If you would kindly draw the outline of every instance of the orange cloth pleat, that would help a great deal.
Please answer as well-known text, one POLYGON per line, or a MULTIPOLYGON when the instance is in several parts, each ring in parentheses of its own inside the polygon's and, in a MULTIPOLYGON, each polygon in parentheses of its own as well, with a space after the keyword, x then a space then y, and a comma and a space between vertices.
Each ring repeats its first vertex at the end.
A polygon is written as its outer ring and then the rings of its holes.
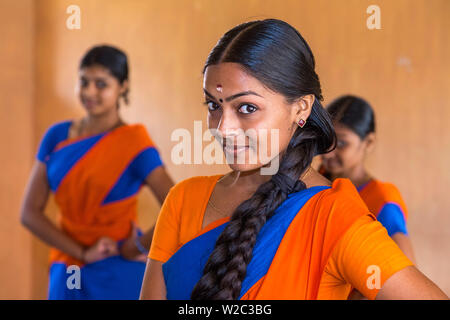
MULTIPOLYGON (((137 210, 137 197, 133 196, 111 203, 101 204, 131 161, 145 148, 152 147, 153 143, 146 132, 145 127, 141 125, 128 125, 117 128, 100 139, 71 169, 63 179, 55 194, 55 199, 60 211, 60 223, 63 231, 76 241, 86 246, 94 244, 100 237, 107 236, 117 241, 126 237, 131 229, 131 222, 136 220, 137 210)), ((81 262, 52 247, 50 254, 50 262, 55 261, 81 265, 81 262)), ((79 139, 68 139, 56 147, 59 149, 79 139)))

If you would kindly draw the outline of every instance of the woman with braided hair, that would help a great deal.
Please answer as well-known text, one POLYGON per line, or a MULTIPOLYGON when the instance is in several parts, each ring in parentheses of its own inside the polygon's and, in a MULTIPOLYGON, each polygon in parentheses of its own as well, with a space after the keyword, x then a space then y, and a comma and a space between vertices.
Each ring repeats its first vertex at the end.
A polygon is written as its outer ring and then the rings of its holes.
POLYGON ((314 57, 309 47, 298 31, 282 20, 269 19, 241 24, 227 32, 211 51, 204 68, 204 90, 208 114, 208 126, 222 144, 231 172, 224 175, 195 177, 183 181, 172 188, 164 203, 157 222, 141 291, 141 299, 346 299, 353 287, 369 298, 447 298, 441 290, 416 269, 390 238, 384 228, 367 209, 349 179, 337 179, 332 183, 310 167, 313 157, 333 149, 336 139, 331 120, 319 102, 322 98, 319 79, 315 71, 314 57), (278 170, 269 176, 265 170, 279 162, 278 170), (278 137, 263 139, 262 135, 267 131, 276 132, 278 137), (271 156, 265 160, 258 151, 263 147, 271 156), (376 275, 366 273, 376 268, 376 275), (243 135, 249 131, 257 133, 243 135))

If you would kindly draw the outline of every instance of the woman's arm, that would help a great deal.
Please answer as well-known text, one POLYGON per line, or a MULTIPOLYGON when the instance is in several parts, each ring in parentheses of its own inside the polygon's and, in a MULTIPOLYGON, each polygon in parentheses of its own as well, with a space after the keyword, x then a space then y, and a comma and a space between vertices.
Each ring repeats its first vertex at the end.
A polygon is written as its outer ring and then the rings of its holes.
POLYGON ((56 248, 81 261, 92 262, 109 256, 117 253, 116 245, 114 241, 106 238, 100 239, 98 243, 86 251, 84 247, 56 227, 44 213, 45 208, 48 200, 50 191, 47 179, 45 164, 39 161, 35 161, 27 186, 21 210, 21 223, 40 239, 49 245, 56 248))
POLYGON ((391 237, 394 241, 399 247, 406 256, 414 263, 416 263, 414 253, 411 242, 409 236, 403 233, 399 232, 395 233, 391 237))
MULTIPOLYGON (((386 230, 379 221, 375 221, 369 216, 363 216, 353 223, 353 225, 349 228, 333 250, 331 257, 332 261, 336 267, 335 277, 349 284, 363 295, 369 299, 449 299, 446 295, 430 280, 421 273, 406 256, 388 234, 386 230)), ((349 298, 358 298, 355 294, 351 294, 349 298)))
POLYGON ((423 274, 414 266, 409 266, 393 274, 383 285, 376 297, 377 300, 389 299, 390 300, 448 300, 447 295, 428 278, 423 274))
POLYGON ((174 183, 163 166, 160 166, 156 168, 146 177, 145 182, 150 188, 158 200, 161 206, 164 201, 171 187, 173 187, 174 183))
MULTIPOLYGON (((149 249, 152 241, 154 230, 154 225, 141 236, 137 236, 137 230, 136 226, 134 226, 129 238, 121 245, 120 252, 123 257, 129 260, 141 261, 145 262, 147 258, 147 254, 143 254, 138 248, 135 241, 139 241, 143 248, 149 249)), ((163 166, 159 166, 150 172, 144 181, 150 188, 157 198, 161 205, 163 203, 167 195, 174 184, 170 177, 163 166)))
POLYGON ((386 229, 391 237, 398 246, 409 259, 415 264, 415 259, 411 242, 408 234, 405 216, 401 208, 401 204, 390 203, 386 203, 383 207, 379 213, 377 219, 386 229))
POLYGON ((141 289, 140 298, 142 300, 166 300, 166 288, 163 275, 162 268, 162 262, 151 259, 148 259, 141 289))
POLYGON ((79 244, 68 236, 59 230, 46 216, 44 212, 49 196, 50 191, 46 175, 46 165, 38 161, 35 161, 26 190, 21 210, 21 223, 40 239, 49 245, 62 251, 77 259, 82 260, 84 248, 79 244))
MULTIPOLYGON (((159 166, 152 171, 147 177, 145 181, 155 195, 161 205, 164 201, 171 188, 173 187, 174 183, 171 178, 168 174, 163 166, 159 166)), ((145 234, 140 237, 140 240, 144 247, 149 248, 152 240, 154 229, 153 225, 145 234)))

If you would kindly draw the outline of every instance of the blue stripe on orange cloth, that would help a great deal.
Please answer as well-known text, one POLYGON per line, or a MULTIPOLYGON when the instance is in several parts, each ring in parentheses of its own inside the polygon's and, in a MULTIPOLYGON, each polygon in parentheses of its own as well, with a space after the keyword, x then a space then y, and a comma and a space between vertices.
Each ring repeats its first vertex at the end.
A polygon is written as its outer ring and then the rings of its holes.
MULTIPOLYGON (((88 247, 95 243, 100 237, 109 237, 118 242, 118 247, 130 234, 132 222, 136 222, 137 212, 137 196, 133 189, 131 196, 103 205, 102 201, 106 198, 125 172, 131 173, 130 177, 144 184, 144 174, 148 174, 161 162, 157 156, 157 151, 144 126, 139 124, 122 126, 98 135, 69 138, 68 133, 71 121, 52 126, 47 132, 41 142, 37 158, 46 165, 48 178, 60 213, 60 227, 63 232, 82 245, 88 247), (153 158, 151 163, 146 162, 153 158)), ((113 257, 91 264, 85 264, 55 248, 50 249, 50 276, 49 297, 63 299, 68 297, 88 299, 112 299, 116 297, 122 299, 137 299, 146 263, 126 261, 119 256, 113 257), (66 280, 69 275, 64 272, 69 265, 78 265, 81 269, 84 292, 66 291, 66 280)), ((123 194, 130 194, 122 187, 123 194)))
MULTIPOLYGON (((353 286, 370 299, 374 299, 380 289, 367 288, 367 267, 371 265, 381 266, 381 285, 396 272, 412 264, 388 235, 387 231, 368 210, 351 181, 347 179, 336 179, 331 188, 319 192, 303 205, 285 232, 266 274, 255 283, 241 298, 242 300, 301 299, 346 299, 353 286)), ((190 178, 179 183, 170 190, 159 214, 149 254, 150 259, 167 263, 184 245, 206 233, 227 222, 229 218, 219 219, 203 227, 204 214, 215 185, 222 175, 208 177, 204 176, 190 178)), ((192 265, 191 258, 197 261, 195 265, 199 264, 197 257, 188 256, 180 272, 184 274, 192 265)), ((205 262, 209 256, 207 252, 202 258, 205 262)), ((217 238, 212 237, 212 243, 217 238)))
MULTIPOLYGON (((246 276, 242 284, 240 298, 260 279, 265 275, 269 267, 283 237, 290 224, 304 204, 313 196, 321 191, 330 188, 325 186, 317 186, 295 193, 289 195, 287 200, 277 208, 276 212, 272 218, 268 220, 259 232, 253 251, 251 260, 247 268, 246 276)), ((167 299, 189 299, 193 288, 202 275, 204 266, 214 248, 216 240, 228 223, 226 223, 190 241, 180 248, 167 262, 163 264, 163 271, 166 284, 167 294, 167 299)))
POLYGON ((368 181, 370 182, 367 182, 362 185, 358 187, 357 186, 357 191, 360 192, 372 181, 368 181))
POLYGON ((68 173, 77 163, 105 134, 101 134, 81 140, 55 151, 47 157, 47 175, 50 187, 53 192, 56 192, 61 182, 68 173))
POLYGON ((391 236, 398 232, 408 235, 406 224, 408 213, 406 205, 398 189, 393 184, 384 182, 374 179, 373 179, 358 188, 358 191, 361 197, 368 207, 371 212, 374 213, 377 218, 387 230, 389 235, 391 236))
MULTIPOLYGON (((91 245, 102 236, 108 236, 117 241, 128 236, 131 226, 131 221, 136 220, 137 210, 137 197, 134 195, 113 203, 103 206, 103 201, 129 165, 140 153, 154 145, 147 133, 145 127, 141 125, 125 125, 108 132, 99 135, 68 139, 59 143, 50 157, 59 153, 66 156, 65 162, 73 164, 71 168, 65 175, 55 193, 55 200, 60 210, 61 215, 61 227, 69 235, 84 245, 91 245), (78 159, 77 154, 62 153, 69 148, 80 149, 79 153, 84 152, 82 157, 78 159), (85 149, 85 144, 91 146, 89 150, 85 149), (91 142, 100 139, 95 143, 91 142)), ((52 261, 72 261, 69 257, 53 252, 52 261)), ((50 161, 47 165, 47 170, 51 173, 54 163, 50 161)), ((141 178, 140 183, 144 182, 141 178)))
POLYGON ((102 203, 103 205, 129 197, 137 193, 142 185, 142 182, 148 175, 152 171, 163 164, 158 153, 154 147, 149 147, 141 152, 138 156, 136 156, 124 171, 119 179, 102 203))

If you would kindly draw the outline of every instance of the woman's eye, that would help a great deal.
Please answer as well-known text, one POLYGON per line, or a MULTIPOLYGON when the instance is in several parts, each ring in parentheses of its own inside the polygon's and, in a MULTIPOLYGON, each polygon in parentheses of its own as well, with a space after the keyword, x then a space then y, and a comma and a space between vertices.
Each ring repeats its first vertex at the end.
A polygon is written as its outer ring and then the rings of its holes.
POLYGON ((346 146, 347 144, 345 141, 341 140, 337 140, 337 144, 336 147, 338 148, 342 148, 346 146))
POLYGON ((254 106, 249 104, 244 104, 239 107, 238 111, 242 113, 247 114, 255 112, 258 109, 254 106))
POLYGON ((86 87, 88 86, 88 81, 84 79, 81 79, 80 82, 81 87, 85 88, 86 87))
POLYGON ((209 111, 211 112, 216 110, 220 107, 217 104, 211 101, 208 101, 204 103, 207 105, 209 111))
POLYGON ((101 81, 97 81, 99 82, 96 82, 96 86, 98 89, 102 89, 106 87, 107 86, 105 82, 101 81))

